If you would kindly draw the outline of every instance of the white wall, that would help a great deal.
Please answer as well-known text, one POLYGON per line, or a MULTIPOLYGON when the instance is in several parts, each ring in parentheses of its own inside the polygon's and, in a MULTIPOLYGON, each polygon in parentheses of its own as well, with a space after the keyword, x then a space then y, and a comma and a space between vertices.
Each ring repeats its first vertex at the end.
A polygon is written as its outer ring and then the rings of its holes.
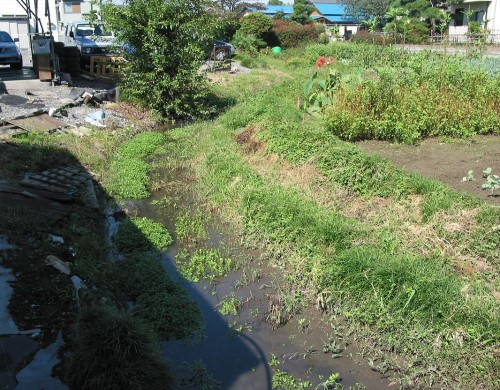
MULTIPOLYGON (((475 11, 480 11, 484 12, 484 20, 485 24, 484 27, 491 31, 491 33, 500 33, 500 0, 483 1, 473 0, 466 0, 461 4, 456 4, 451 6, 451 12, 455 13, 457 9, 464 9, 464 11, 470 10, 475 11)), ((456 35, 465 34, 467 31, 467 19, 464 14, 464 26, 455 26, 454 21, 450 22, 449 35, 456 35)))
MULTIPOLYGON (((33 16, 28 20, 25 10, 20 6, 16 0, 0 0, 0 30, 7 31, 14 37, 20 38, 20 47, 23 49, 29 49, 29 41, 28 34, 35 31, 35 20, 33 16)), ((55 38, 57 39, 56 10, 56 0, 49 0, 49 6, 52 26, 49 26, 48 19, 45 15, 45 0, 38 0, 38 15, 46 32, 52 30, 55 38)), ((34 10, 34 0, 30 0, 32 9, 34 10)))

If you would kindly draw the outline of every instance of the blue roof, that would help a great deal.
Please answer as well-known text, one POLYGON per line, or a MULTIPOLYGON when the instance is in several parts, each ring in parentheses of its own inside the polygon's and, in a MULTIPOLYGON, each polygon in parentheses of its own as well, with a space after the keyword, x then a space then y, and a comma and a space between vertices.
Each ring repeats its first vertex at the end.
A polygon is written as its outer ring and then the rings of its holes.
POLYGON ((324 4, 318 3, 320 4, 314 4, 315 8, 325 16, 330 15, 336 15, 343 16, 346 12, 345 13, 346 6, 343 4, 324 4))
POLYGON ((346 15, 346 4, 332 4, 314 3, 315 8, 326 18, 332 22, 354 22, 357 20, 350 15, 346 15))
POLYGON ((287 5, 267 5, 266 9, 260 11, 267 15, 271 15, 273 16, 278 12, 282 12, 286 15, 291 15, 293 12, 293 6, 287 5))

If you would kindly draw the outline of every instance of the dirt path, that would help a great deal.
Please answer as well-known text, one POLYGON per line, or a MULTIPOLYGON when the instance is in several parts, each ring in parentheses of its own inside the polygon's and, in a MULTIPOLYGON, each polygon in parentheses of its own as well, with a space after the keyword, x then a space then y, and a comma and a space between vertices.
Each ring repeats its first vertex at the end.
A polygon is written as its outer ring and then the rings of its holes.
POLYGON ((492 196, 490 190, 481 190, 481 185, 485 182, 482 171, 490 166, 495 174, 500 175, 500 136, 479 136, 466 140, 461 140, 451 143, 445 143, 435 139, 429 139, 424 141, 419 145, 392 144, 382 141, 364 141, 356 144, 366 152, 380 155, 388 159, 404 169, 443 181, 453 188, 462 191, 466 191, 480 197, 486 201, 496 204, 500 204, 500 190, 495 191, 496 196, 492 196), (462 179, 469 170, 473 170, 474 181, 463 182, 462 179))

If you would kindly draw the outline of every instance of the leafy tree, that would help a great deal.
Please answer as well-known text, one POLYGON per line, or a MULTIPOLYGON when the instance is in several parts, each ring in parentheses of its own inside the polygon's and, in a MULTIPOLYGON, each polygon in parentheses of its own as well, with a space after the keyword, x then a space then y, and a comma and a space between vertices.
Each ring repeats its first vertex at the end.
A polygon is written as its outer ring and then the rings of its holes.
POLYGON ((314 7, 310 6, 308 0, 294 0, 293 8, 293 12, 291 16, 291 20, 301 24, 305 24, 310 22, 309 14, 314 10, 314 7))
POLYGON ((280 0, 269 0, 268 3, 269 5, 273 5, 280 6, 284 5, 284 2, 280 0))
POLYGON ((258 37, 263 37, 263 35, 270 31, 273 25, 272 19, 266 15, 260 12, 254 12, 249 14, 242 18, 240 22, 240 31, 246 34, 250 34, 254 35, 258 37))
POLYGON ((129 61, 123 72, 122 85, 124 94, 133 101, 148 107, 163 116, 178 117, 194 117, 208 112, 206 103, 207 89, 204 75, 198 74, 198 69, 205 55, 205 45, 213 40, 212 33, 215 19, 207 13, 205 0, 129 0, 120 6, 114 5, 111 0, 98 0, 101 14, 109 28, 113 30, 120 41, 128 44, 132 48, 126 55, 129 61))
POLYGON ((388 8, 392 1, 390 0, 342 0, 346 5, 346 12, 351 15, 355 16, 362 19, 370 19, 376 17, 383 19, 385 15, 388 8))

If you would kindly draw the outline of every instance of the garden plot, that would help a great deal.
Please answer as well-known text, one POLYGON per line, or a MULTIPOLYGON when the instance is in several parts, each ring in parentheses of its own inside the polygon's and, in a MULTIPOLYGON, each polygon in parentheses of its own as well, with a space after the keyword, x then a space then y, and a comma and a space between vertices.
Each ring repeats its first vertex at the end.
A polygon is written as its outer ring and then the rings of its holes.
POLYGON ((421 174, 431 178, 439 180, 460 191, 466 191, 480 197, 489 202, 500 204, 500 190, 493 191, 481 188, 486 181, 483 171, 490 166, 494 174, 500 174, 500 136, 480 136, 461 141, 430 139, 424 141, 418 145, 394 144, 381 141, 365 141, 355 144, 367 153, 375 153, 395 163, 403 169, 421 174), (472 176, 467 177, 468 171, 472 171, 472 176))

